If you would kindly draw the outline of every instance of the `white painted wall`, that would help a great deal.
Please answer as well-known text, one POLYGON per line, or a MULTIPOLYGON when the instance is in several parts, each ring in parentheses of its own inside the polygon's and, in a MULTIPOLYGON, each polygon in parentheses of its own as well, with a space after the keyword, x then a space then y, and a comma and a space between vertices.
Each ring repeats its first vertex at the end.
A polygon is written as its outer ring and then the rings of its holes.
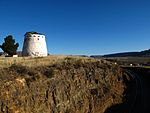
POLYGON ((46 43, 45 36, 40 34, 30 34, 30 36, 25 35, 23 48, 22 55, 25 56, 33 56, 31 57, 40 56, 47 56, 48 52, 47 51, 47 47, 46 43))

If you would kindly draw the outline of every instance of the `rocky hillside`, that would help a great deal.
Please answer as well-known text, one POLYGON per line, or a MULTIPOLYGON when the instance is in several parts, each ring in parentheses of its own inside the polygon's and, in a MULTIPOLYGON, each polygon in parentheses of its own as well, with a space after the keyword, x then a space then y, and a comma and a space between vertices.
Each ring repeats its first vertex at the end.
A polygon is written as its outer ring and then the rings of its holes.
MULTIPOLYGON (((74 57, 65 57, 57 58, 57 60, 52 63, 49 63, 50 60, 52 60, 50 56, 46 62, 45 60, 45 66, 43 61, 41 61, 43 65, 25 65, 22 63, 16 63, 8 67, 1 67, 0 70, 0 113, 104 113, 107 108, 116 104, 123 103, 124 93, 127 87, 126 82, 130 80, 119 67, 108 62, 104 60, 98 60, 86 58, 74 57)), ((35 62, 40 62, 41 58, 36 58, 35 62)))

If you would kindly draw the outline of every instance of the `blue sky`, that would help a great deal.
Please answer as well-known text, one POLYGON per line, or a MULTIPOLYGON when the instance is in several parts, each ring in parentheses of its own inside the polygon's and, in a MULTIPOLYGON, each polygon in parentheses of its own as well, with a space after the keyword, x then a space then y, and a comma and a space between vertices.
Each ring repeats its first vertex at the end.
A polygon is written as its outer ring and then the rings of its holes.
POLYGON ((24 38, 24 34, 29 31, 35 31, 46 34, 48 50, 50 54, 75 54, 73 55, 82 54, 90 55, 95 54, 102 54, 122 52, 129 51, 139 51, 147 49, 150 49, 150 0, 0 0, 0 44, 2 44, 4 38, 8 35, 12 35, 20 45, 18 50, 22 50, 23 42, 24 38))

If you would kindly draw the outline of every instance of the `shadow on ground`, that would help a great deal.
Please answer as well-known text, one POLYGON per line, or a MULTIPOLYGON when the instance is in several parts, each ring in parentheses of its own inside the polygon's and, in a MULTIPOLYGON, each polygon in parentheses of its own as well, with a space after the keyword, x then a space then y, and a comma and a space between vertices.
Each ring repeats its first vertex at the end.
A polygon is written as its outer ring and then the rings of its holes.
POLYGON ((134 93, 135 89, 135 81, 131 76, 125 75, 123 77, 124 83, 125 83, 127 87, 126 90, 125 89, 123 96, 124 94, 123 101, 123 102, 119 104, 113 105, 111 107, 107 108, 105 112, 103 113, 129 113, 130 111, 131 106, 133 99, 132 99, 134 95, 135 91, 134 93))
POLYGON ((105 111, 104 113, 127 113, 127 111, 123 109, 125 109, 124 105, 125 106, 124 104, 118 104, 113 106, 112 106, 105 111))

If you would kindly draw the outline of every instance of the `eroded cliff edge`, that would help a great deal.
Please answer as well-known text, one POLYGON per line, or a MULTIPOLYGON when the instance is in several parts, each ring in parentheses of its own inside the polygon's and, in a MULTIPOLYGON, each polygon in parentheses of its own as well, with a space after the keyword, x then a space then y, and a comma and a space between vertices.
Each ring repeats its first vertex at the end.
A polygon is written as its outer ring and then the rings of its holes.
MULTIPOLYGON (((130 81, 129 77, 124 73, 122 69, 118 67, 118 66, 104 60, 98 60, 87 58, 65 57, 51 63, 46 63, 46 65, 28 66, 21 64, 15 64, 9 67, 5 68, 0 68, 0 113, 104 113, 106 109, 113 105, 123 103, 125 94, 125 90, 127 89, 127 82, 130 81)), ((37 60, 34 61, 37 62, 37 60)))

